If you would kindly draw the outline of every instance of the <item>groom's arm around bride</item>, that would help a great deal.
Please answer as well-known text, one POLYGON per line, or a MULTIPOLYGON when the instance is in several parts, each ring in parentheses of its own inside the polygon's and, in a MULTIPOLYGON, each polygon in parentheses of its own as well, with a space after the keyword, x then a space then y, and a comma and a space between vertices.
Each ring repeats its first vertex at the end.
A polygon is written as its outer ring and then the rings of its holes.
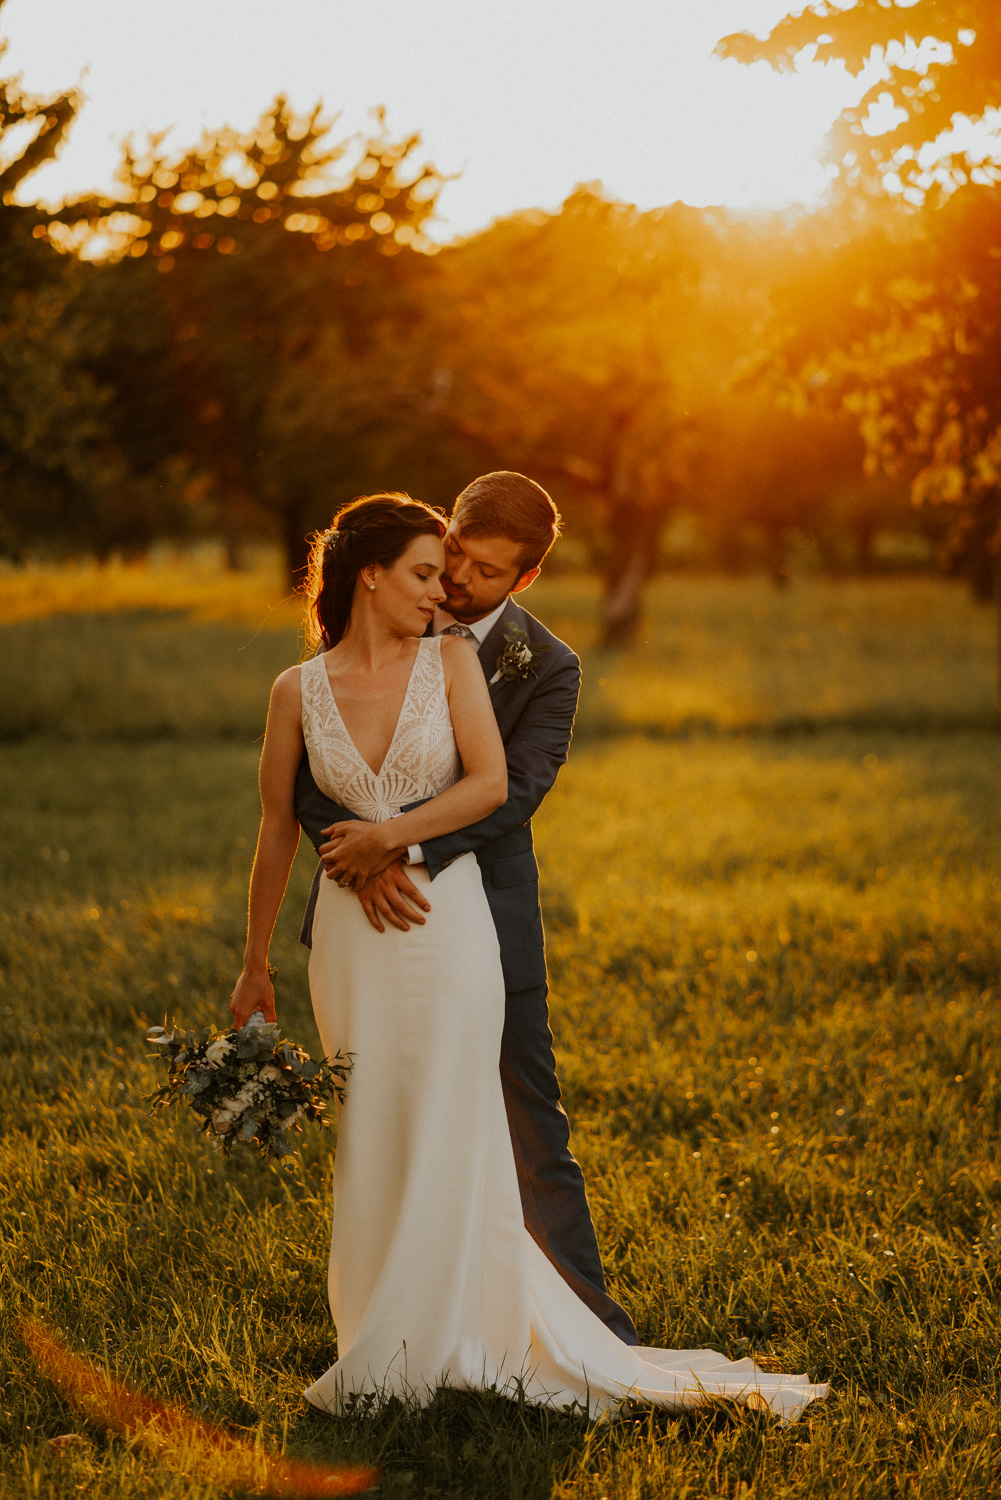
MULTIPOLYGON (((558 513, 546 492, 524 476, 503 472, 476 479, 458 498, 446 539, 446 568, 441 581, 448 600, 432 628, 466 634, 477 650, 504 745, 508 771, 508 797, 499 809, 467 828, 427 841, 410 855, 425 861, 432 884, 439 872, 462 854, 475 853, 498 936, 506 991, 505 1020, 500 1066, 526 1224, 534 1238, 573 1289, 618 1336, 636 1343, 635 1329, 625 1312, 607 1294, 582 1176, 569 1148, 569 1126, 561 1104, 548 1019, 545 948, 531 820, 566 760, 579 693, 580 669, 576 655, 511 597, 534 581, 546 553, 558 535, 558 513)), ((424 898, 398 860, 359 895, 374 926, 382 916, 396 926, 419 921, 424 898)), ((304 760, 296 784, 296 813, 305 831, 336 875, 336 849, 323 843, 324 830, 347 815, 320 793, 304 760)), ((301 936, 309 944, 316 881, 301 936)))

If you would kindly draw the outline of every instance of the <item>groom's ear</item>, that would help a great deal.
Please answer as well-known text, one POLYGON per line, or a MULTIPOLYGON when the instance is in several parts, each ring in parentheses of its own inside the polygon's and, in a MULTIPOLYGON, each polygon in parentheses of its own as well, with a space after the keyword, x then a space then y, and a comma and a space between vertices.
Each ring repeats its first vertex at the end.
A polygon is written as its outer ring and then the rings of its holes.
POLYGON ((539 575, 541 571, 541 566, 537 566, 528 570, 519 577, 511 590, 511 594, 516 594, 522 591, 531 585, 539 575))

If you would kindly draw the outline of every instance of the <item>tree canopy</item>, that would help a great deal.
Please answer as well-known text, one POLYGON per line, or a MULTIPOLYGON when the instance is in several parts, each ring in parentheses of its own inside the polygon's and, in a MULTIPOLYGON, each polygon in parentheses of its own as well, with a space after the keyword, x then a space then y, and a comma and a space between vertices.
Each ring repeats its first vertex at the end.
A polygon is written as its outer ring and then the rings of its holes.
POLYGON ((790 70, 806 48, 820 63, 841 62, 853 76, 860 76, 868 65, 880 64, 878 75, 857 106, 844 110, 831 133, 828 154, 849 185, 861 179, 880 183, 895 191, 907 190, 913 202, 920 200, 934 183, 947 189, 966 182, 972 172, 984 181, 996 179, 996 168, 989 156, 977 161, 947 139, 957 120, 982 121, 987 112, 1001 106, 1001 11, 994 0, 856 0, 848 6, 826 0, 783 18, 764 39, 745 32, 723 37, 717 51, 746 65, 763 59, 779 70, 790 70))
MULTIPOLYGON (((783 582, 792 548, 805 542, 827 566, 871 565, 879 523, 900 524, 903 481, 949 516, 969 552, 993 482, 993 334, 992 189, 954 191, 934 220, 893 194, 854 193, 843 178, 839 204, 812 217, 763 218, 673 205, 650 211, 611 201, 598 184, 578 186, 558 212, 524 211, 438 252, 426 233, 443 182, 413 137, 391 139, 380 119, 368 139, 340 140, 318 110, 300 117, 279 97, 247 134, 221 128, 176 151, 159 138, 125 147, 116 191, 44 211, 3 201, 0 246, 11 268, 0 290, 0 475, 4 486, 2 547, 140 551, 158 536, 221 535, 235 565, 245 539, 280 540, 291 581, 305 562, 308 534, 353 494, 400 486, 445 506, 478 470, 520 467, 554 491, 576 546, 563 549, 604 573, 604 639, 623 644, 637 631, 643 582, 669 554, 666 532, 693 524, 702 556, 732 568, 765 565, 783 582)), ((3 119, 39 128, 3 179, 16 186, 53 150, 73 117, 73 96, 34 101, 6 85, 3 119)), ((770 40, 776 65, 803 40, 790 23, 770 40)), ((810 24, 838 27, 852 12, 814 7, 810 24)))
POLYGON ((103 414, 106 398, 83 359, 92 334, 80 304, 81 278, 76 263, 53 256, 42 241, 45 233, 35 209, 14 204, 12 194, 36 169, 55 154, 77 110, 78 100, 72 91, 44 99, 25 94, 17 79, 0 80, 0 150, 5 156, 18 127, 31 127, 14 148, 0 174, 0 551, 16 557, 42 532, 57 540, 68 535, 79 545, 100 537, 117 457, 104 441, 103 414))
POLYGON ((694 485, 708 410, 731 360, 735 341, 720 308, 720 233, 704 215, 683 205, 650 213, 609 201, 592 187, 580 187, 557 214, 520 214, 439 257, 447 310, 441 348, 447 379, 441 400, 441 416, 479 444, 498 466, 524 468, 552 488, 587 536, 607 580, 604 630, 609 643, 627 640, 636 629, 641 584, 657 566, 659 536, 668 517, 694 485))
POLYGON ((429 165, 413 165, 417 137, 392 142, 384 134, 367 140, 352 165, 332 178, 346 155, 345 143, 331 144, 319 111, 298 118, 280 97, 248 136, 219 131, 180 154, 164 154, 155 140, 145 154, 125 150, 118 200, 85 199, 66 205, 46 226, 51 243, 64 249, 103 245, 111 251, 97 269, 94 299, 114 329, 98 367, 119 393, 112 422, 137 471, 149 474, 168 463, 181 498, 215 515, 233 554, 255 515, 275 518, 291 576, 306 563, 306 531, 324 522, 336 500, 350 498, 359 442, 377 447, 401 427, 401 412, 415 402, 414 375, 406 360, 406 337, 421 314, 414 292, 427 262, 422 225, 433 211, 441 180, 429 165))

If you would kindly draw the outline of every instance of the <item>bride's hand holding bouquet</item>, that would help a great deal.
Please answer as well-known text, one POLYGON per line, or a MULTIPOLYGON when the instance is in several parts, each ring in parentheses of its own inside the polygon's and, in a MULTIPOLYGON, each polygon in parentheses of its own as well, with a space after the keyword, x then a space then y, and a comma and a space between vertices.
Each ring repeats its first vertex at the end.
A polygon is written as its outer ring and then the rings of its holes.
POLYGON ((275 997, 272 978, 274 971, 266 960, 257 964, 245 957, 244 964, 230 998, 230 1009, 236 1029, 243 1027, 255 1012, 260 1011, 267 1023, 276 1023, 275 997))

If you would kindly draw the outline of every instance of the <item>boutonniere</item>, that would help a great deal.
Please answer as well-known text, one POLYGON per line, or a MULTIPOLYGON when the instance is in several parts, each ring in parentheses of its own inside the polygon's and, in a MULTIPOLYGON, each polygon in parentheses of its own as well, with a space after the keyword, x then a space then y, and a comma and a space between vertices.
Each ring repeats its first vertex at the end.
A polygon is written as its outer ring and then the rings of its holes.
POLYGON ((514 681, 526 679, 530 675, 537 675, 534 663, 537 657, 549 651, 550 647, 545 644, 530 645, 527 631, 513 624, 504 631, 505 647, 496 660, 496 671, 487 684, 491 687, 500 680, 514 681))

